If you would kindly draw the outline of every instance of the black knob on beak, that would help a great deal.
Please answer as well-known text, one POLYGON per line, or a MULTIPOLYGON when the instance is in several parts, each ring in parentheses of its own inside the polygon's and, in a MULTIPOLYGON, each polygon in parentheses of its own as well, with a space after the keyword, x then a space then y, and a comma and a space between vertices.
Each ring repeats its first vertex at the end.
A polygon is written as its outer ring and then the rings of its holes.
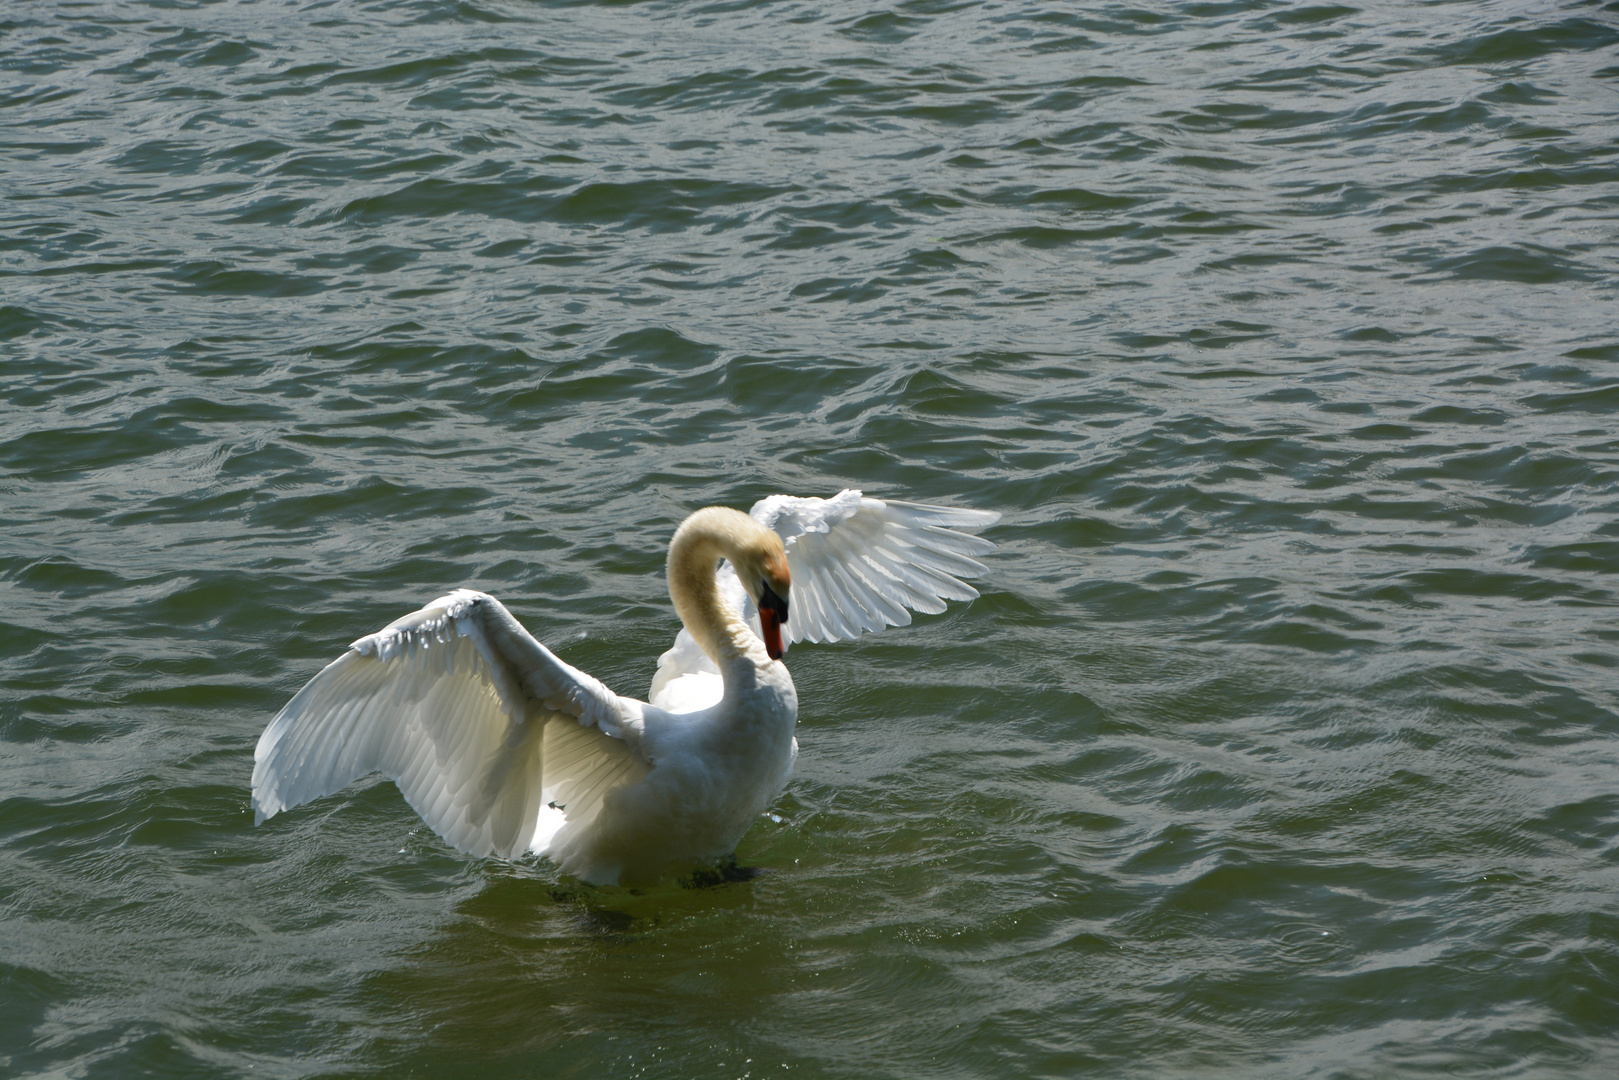
POLYGON ((788 619, 788 601, 776 593, 767 582, 761 581, 761 587, 760 604, 761 610, 771 610, 776 616, 778 622, 785 623, 788 619))
POLYGON ((788 603, 771 588, 768 582, 761 581, 759 604, 760 623, 767 655, 773 660, 780 660, 784 652, 780 631, 781 625, 786 622, 788 615, 788 603))

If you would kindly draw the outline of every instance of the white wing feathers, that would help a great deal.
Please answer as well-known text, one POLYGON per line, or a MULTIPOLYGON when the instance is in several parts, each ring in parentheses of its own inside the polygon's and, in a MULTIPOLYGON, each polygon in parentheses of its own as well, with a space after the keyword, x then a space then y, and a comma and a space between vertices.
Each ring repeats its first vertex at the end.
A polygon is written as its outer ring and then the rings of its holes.
POLYGON ((544 829, 587 827, 608 790, 643 777, 648 769, 638 754, 640 710, 594 679, 564 663, 526 632, 499 602, 485 594, 460 589, 356 642, 303 688, 271 722, 256 746, 252 793, 257 821, 340 788, 374 770, 394 780, 409 803, 438 834, 462 852, 510 858, 549 839, 544 829))
POLYGON ((792 581, 785 638, 790 642, 846 640, 893 625, 909 625, 912 610, 932 614, 944 611, 948 600, 972 600, 979 593, 959 578, 981 575, 986 568, 974 558, 994 550, 991 542, 955 529, 981 530, 999 519, 998 513, 869 498, 850 488, 829 499, 775 495, 760 501, 749 512, 754 519, 777 532, 784 540, 792 581))
MULTIPOLYGON (((893 625, 909 625, 912 610, 933 614, 944 612, 948 600, 972 600, 980 594, 959 577, 976 576, 987 569, 974 558, 994 550, 991 542, 954 529, 983 529, 999 519, 999 513, 868 498, 850 488, 829 499, 775 495, 754 504, 749 515, 783 537, 792 581, 784 642, 848 640, 893 625)), ((661 655, 649 696, 653 704, 678 713, 705 707, 719 700, 722 684, 718 669, 684 628, 672 648, 661 655)), ((756 610, 728 562, 717 574, 721 594, 759 634, 756 610)))

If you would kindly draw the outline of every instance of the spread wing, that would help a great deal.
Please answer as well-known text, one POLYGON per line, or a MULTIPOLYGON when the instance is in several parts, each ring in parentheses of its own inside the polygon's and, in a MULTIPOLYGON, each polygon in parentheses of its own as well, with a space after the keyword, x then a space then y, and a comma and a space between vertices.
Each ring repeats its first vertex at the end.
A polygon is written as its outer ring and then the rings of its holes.
POLYGON ((620 698, 595 679, 562 662, 524 629, 498 600, 480 592, 458 590, 352 644, 348 652, 316 675, 275 717, 257 743, 252 786, 256 821, 332 792, 375 770, 394 780, 409 803, 444 840, 467 854, 511 858, 532 847, 538 851, 563 824, 583 828, 595 816, 606 793, 644 777, 648 768, 637 749, 641 732, 639 703, 620 698))
MULTIPOLYGON (((909 625, 912 610, 933 614, 944 611, 948 600, 972 600, 980 594, 960 578, 979 575, 987 569, 975 559, 994 549, 992 542, 959 530, 980 530, 999 520, 999 513, 869 498, 849 488, 830 499, 774 495, 754 504, 749 515, 783 537, 791 576, 790 613, 783 634, 784 642, 846 640, 893 625, 909 625)), ((661 655, 649 697, 655 705, 679 713, 717 702, 722 686, 718 669, 683 628, 671 649, 661 655)), ((758 614, 728 561, 718 571, 718 584, 723 596, 759 634, 758 614)))
POLYGON ((864 497, 859 490, 848 489, 829 499, 774 495, 754 504, 749 515, 783 537, 791 576, 790 612, 784 635, 788 642, 845 640, 892 625, 909 625, 912 610, 930 614, 945 611, 947 600, 972 600, 979 593, 960 578, 982 574, 986 568, 975 559, 994 549, 994 543, 958 530, 982 530, 1000 518, 998 513, 864 497))

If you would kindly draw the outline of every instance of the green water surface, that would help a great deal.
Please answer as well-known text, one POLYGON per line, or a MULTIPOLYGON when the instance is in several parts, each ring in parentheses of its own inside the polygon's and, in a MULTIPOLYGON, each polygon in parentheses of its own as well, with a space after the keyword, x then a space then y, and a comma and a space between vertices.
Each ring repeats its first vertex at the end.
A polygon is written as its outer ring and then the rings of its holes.
POLYGON ((532 0, 12 0, 0 22, 0 1075, 70 1077, 1006 1078, 1011 1077, 1612 1077, 1619 1069, 1619 227, 1619 5, 1569 2, 731 2, 549 3, 532 0), (669 533, 695 507, 843 489, 1001 511, 980 600, 852 644, 796 647, 787 658, 801 695, 798 772, 738 853, 761 877, 712 889, 584 890, 547 865, 464 859, 427 831, 390 783, 365 783, 255 828, 247 797, 253 744, 275 710, 345 644, 457 585, 492 591, 566 660, 637 696, 677 628, 661 576, 669 533))

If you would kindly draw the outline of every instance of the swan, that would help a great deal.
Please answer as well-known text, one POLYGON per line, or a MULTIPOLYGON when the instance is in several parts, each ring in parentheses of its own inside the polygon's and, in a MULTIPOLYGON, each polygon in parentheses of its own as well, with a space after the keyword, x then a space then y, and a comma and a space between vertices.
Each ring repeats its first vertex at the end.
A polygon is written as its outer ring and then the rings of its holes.
POLYGON ((828 499, 773 495, 744 512, 719 506, 697 510, 679 526, 670 544, 666 571, 670 594, 684 629, 660 657, 647 702, 622 696, 556 657, 489 594, 460 588, 358 640, 306 684, 271 721, 256 744, 251 794, 256 824, 378 771, 395 782, 409 804, 443 840, 466 855, 514 859, 528 852, 546 856, 562 871, 594 885, 640 885, 729 858, 747 830, 784 788, 796 758, 797 693, 782 657, 794 641, 839 641, 910 621, 910 610, 934 614, 979 594, 962 580, 986 569, 976 559, 995 545, 970 533, 998 521, 998 513, 869 498, 853 488, 828 499))

